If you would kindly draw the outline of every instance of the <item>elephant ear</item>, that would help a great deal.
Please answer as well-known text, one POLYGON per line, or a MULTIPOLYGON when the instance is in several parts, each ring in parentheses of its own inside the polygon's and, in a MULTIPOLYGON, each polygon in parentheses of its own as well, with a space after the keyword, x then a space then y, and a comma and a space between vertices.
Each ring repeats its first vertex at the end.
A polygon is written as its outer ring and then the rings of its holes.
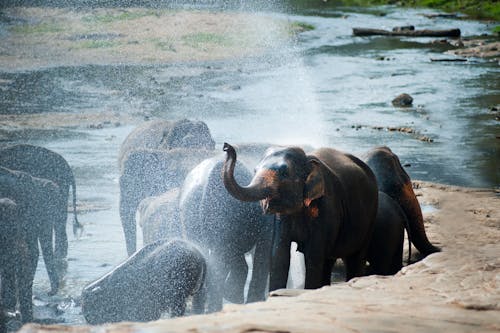
POLYGON ((305 207, 309 207, 312 201, 321 197, 325 194, 325 186, 324 175, 321 168, 322 164, 317 158, 310 157, 308 161, 310 171, 306 179, 304 187, 304 203, 305 207))

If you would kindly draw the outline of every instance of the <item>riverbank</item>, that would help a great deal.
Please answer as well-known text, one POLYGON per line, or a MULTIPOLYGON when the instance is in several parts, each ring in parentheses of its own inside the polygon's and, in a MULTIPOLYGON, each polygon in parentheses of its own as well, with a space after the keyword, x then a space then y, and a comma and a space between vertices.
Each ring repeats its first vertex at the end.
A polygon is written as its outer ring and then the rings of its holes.
POLYGON ((500 258, 500 209, 498 193, 492 191, 450 186, 416 181, 415 190, 421 204, 437 208, 424 212, 426 230, 432 242, 442 247, 443 251, 429 256, 421 261, 405 267, 397 275, 389 277, 373 276, 353 279, 349 282, 311 291, 297 290, 283 290, 276 292, 267 301, 242 306, 236 305, 227 306, 219 313, 144 323, 124 323, 102 326, 47 326, 28 324, 21 329, 21 333, 78 332, 192 332, 361 332, 422 332, 439 331, 462 332, 498 332, 500 328, 500 258))
POLYGON ((465 14, 469 19, 492 20, 500 22, 500 2, 493 0, 484 1, 466 0, 454 0, 450 1, 434 0, 343 0, 337 1, 345 5, 354 6, 394 5, 411 8, 429 8, 455 14, 458 13, 465 14))
POLYGON ((252 13, 222 12, 135 8, 102 8, 77 10, 66 8, 28 7, 3 8, 0 18, 4 27, 0 39, 0 70, 6 71, 31 69, 58 66, 156 64, 192 61, 208 61, 230 59, 246 56, 258 55, 272 48, 279 47, 287 42, 299 32, 308 29, 297 22, 292 22, 252 13))

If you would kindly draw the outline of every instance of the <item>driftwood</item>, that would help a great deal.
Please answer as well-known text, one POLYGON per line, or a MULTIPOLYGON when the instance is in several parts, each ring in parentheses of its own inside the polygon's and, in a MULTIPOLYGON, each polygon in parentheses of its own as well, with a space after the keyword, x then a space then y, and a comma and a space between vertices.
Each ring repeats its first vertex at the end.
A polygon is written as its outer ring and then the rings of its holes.
POLYGON ((392 31, 380 29, 362 28, 353 28, 353 35, 358 36, 373 36, 377 35, 388 36, 397 36, 420 37, 460 37, 461 32, 460 29, 434 30, 430 30, 426 29, 422 30, 400 29, 396 29, 392 31))
POLYGON ((430 60, 433 62, 466 62, 469 60, 462 58, 431 58, 430 60))

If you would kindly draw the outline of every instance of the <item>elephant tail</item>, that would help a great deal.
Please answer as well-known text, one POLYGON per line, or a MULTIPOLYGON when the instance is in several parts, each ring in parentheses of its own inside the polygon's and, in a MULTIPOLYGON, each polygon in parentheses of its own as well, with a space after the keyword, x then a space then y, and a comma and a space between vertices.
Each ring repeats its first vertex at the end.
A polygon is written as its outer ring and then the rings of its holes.
POLYGON ((432 253, 439 252, 442 250, 432 244, 427 237, 425 230, 422 212, 420 206, 413 189, 411 181, 407 181, 403 186, 401 195, 399 199, 399 204, 405 213, 408 220, 409 227, 408 229, 411 239, 411 243, 413 243, 420 253, 426 256, 432 253))
POLYGON ((412 241, 412 237, 409 220, 404 212, 400 206, 400 211, 402 215, 404 224, 404 229, 405 229, 407 233, 408 245, 408 257, 407 264, 410 265, 411 263, 411 252, 412 246, 411 248, 412 241))
POLYGON ((78 234, 78 230, 80 231, 78 235, 81 235, 83 231, 83 226, 78 220, 77 216, 76 199, 76 185, 75 178, 72 172, 71 173, 71 179, 72 195, 73 213, 74 217, 73 222, 73 233, 76 237, 78 234))

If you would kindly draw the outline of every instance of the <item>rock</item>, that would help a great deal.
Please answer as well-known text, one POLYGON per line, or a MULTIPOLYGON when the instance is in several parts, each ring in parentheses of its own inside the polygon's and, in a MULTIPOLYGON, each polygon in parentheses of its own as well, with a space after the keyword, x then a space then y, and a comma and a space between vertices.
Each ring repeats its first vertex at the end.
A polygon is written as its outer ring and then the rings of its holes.
POLYGON ((413 98, 408 94, 404 93, 399 95, 395 98, 392 101, 393 106, 400 107, 408 107, 412 106, 413 100, 413 98))

